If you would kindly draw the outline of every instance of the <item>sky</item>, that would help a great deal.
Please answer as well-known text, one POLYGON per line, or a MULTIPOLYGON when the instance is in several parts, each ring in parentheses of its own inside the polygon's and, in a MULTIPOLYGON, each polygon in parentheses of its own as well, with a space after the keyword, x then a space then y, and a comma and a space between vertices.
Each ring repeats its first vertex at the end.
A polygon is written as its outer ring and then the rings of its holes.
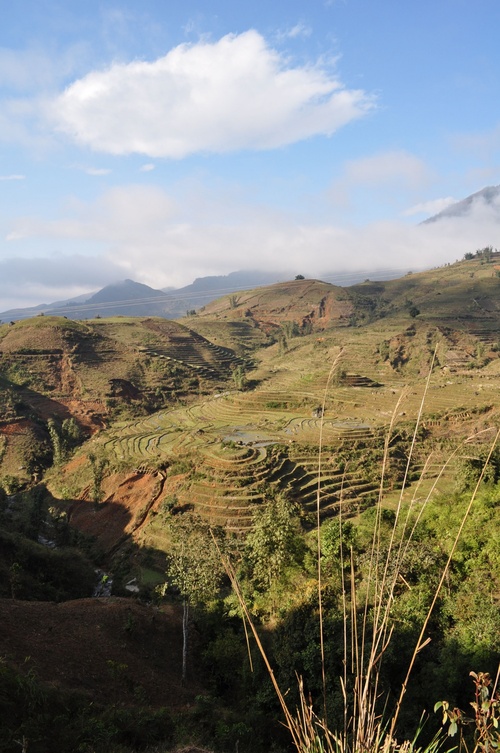
POLYGON ((500 246, 498 212, 483 206, 467 218, 420 225, 425 218, 488 185, 500 185, 500 3, 496 0, 227 0, 0 0, 0 310, 64 300, 127 278, 158 288, 184 286, 198 277, 248 269, 328 278, 340 282, 347 271, 424 269, 450 263, 485 245, 500 246))

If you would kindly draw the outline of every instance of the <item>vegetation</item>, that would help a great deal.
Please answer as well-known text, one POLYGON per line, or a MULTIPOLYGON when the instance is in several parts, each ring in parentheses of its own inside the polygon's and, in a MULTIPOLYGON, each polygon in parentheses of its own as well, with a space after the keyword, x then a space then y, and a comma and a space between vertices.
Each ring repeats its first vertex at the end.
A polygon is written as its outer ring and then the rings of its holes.
MULTIPOLYGON (((369 281, 345 290, 299 277, 293 281, 209 304, 185 325, 162 320, 104 319, 80 324, 47 316, 0 328, 0 605, 8 625, 14 609, 38 607, 43 618, 28 618, 49 636, 63 624, 62 612, 40 611, 51 604, 83 617, 95 608, 91 595, 101 579, 112 581, 114 596, 91 623, 100 658, 85 670, 50 677, 34 631, 27 646, 4 629, 6 648, 0 668, 0 750, 132 751, 156 745, 159 752, 192 741, 219 751, 342 751, 358 753, 454 745, 490 753, 498 743, 497 674, 500 658, 499 424, 498 278, 491 272, 495 251, 485 248, 455 265, 385 283, 369 281), (470 707, 470 675, 476 695, 470 707)), ((67 662, 78 654, 78 642, 69 628, 57 638, 67 662)))

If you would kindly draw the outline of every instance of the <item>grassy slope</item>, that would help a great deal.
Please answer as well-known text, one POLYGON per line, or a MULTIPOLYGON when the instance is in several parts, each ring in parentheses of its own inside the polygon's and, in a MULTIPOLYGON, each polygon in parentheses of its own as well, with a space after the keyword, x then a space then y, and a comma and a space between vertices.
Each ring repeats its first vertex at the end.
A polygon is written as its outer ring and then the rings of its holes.
MULTIPOLYGON (((0 348, 5 377, 0 386, 9 396, 51 395, 55 405, 78 394, 80 401, 108 395, 110 380, 119 377, 144 390, 165 384, 162 368, 167 349, 182 373, 186 394, 190 375, 197 375, 190 398, 148 415, 114 419, 79 450, 70 464, 51 469, 45 477, 55 498, 65 497, 62 507, 89 533, 89 521, 124 569, 123 579, 135 574, 142 586, 156 582, 154 552, 169 550, 163 516, 167 506, 179 511, 192 507, 206 519, 240 532, 249 531, 254 507, 261 504, 272 488, 285 490, 300 503, 306 528, 313 517, 317 490, 318 444, 322 437, 320 501, 325 518, 343 508, 344 514, 356 517, 376 500, 384 435, 394 417, 394 434, 410 435, 422 398, 434 350, 437 356, 425 400, 422 423, 428 436, 421 439, 410 471, 417 476, 430 449, 434 454, 421 485, 413 484, 405 495, 424 499, 435 482, 442 462, 467 436, 474 439, 460 453, 472 456, 481 449, 481 431, 498 426, 498 323, 494 300, 499 288, 494 267, 473 261, 387 283, 368 283, 346 290, 304 280, 242 295, 235 304, 226 299, 185 322, 213 343, 253 355, 252 389, 239 391, 219 378, 204 376, 205 394, 200 389, 200 353, 204 367, 230 371, 226 351, 218 351, 191 335, 185 327, 158 319, 151 324, 121 318, 76 324, 38 320, 0 329, 0 348), (102 503, 97 510, 91 499, 92 471, 88 451, 108 460, 102 503), (295 321, 301 326, 306 319, 313 332, 271 344, 283 321, 295 321), (59 348, 68 361, 65 372, 52 359, 59 348), (412 319, 409 301, 422 313, 412 319), (325 402, 323 422, 315 410, 325 402), (132 558, 132 541, 141 545, 132 558), (120 550, 120 533, 125 534, 125 543, 120 550)), ((399 498, 401 457, 394 453, 388 465, 384 506, 394 509, 399 498)), ((455 481, 452 464, 439 480, 438 489, 449 490, 455 481)), ((14 408, 3 428, 19 425, 14 408)), ((5 432, 6 453, 14 446, 5 432)), ((408 442, 402 442, 403 468, 408 442)), ((367 518, 359 516, 361 535, 367 518)))
MULTIPOLYGON (((262 341, 271 321, 276 329, 281 321, 297 321, 319 308, 309 319, 322 328, 308 335, 289 338, 285 346, 278 342, 253 351, 252 390, 228 390, 142 418, 115 424, 94 440, 94 449, 105 454, 114 465, 154 472, 158 466, 170 467, 164 497, 175 500, 179 507, 192 506, 210 521, 238 531, 249 530, 254 506, 260 504, 270 488, 285 489, 301 503, 306 525, 315 505, 318 439, 327 447, 322 466, 322 507, 325 517, 337 511, 341 494, 346 497, 345 512, 353 515, 376 499, 380 454, 385 431, 391 421, 403 432, 409 432, 420 407, 434 350, 437 356, 425 399, 423 424, 430 435, 413 462, 416 474, 430 446, 435 447, 435 457, 427 472, 429 486, 450 446, 498 422, 497 354, 494 337, 496 319, 482 315, 474 319, 474 327, 489 326, 489 334, 471 332, 470 321, 459 318, 472 269, 483 300, 493 286, 500 287, 492 266, 471 261, 386 283, 368 283, 346 290, 311 281, 296 281, 242 294, 236 302, 223 298, 187 321, 191 330, 197 329, 217 343, 235 345, 235 332, 258 333, 262 341), (348 297, 359 326, 346 326, 346 310, 339 320, 337 298, 344 307, 348 297), (179 457, 189 465, 189 472, 175 475, 179 457), (421 314, 413 319, 408 310, 408 299, 421 309, 421 314), (324 421, 314 412, 325 401, 324 421), (439 318, 441 301, 447 318, 444 326, 439 318), (345 456, 350 456, 350 470, 344 471, 345 456)), ((161 522, 154 520, 141 530, 142 540, 162 547, 161 522)), ((444 489, 453 472, 451 466, 439 484, 444 489)), ((475 452, 469 443, 467 453, 475 452)))
MULTIPOLYGON (((165 364, 183 369, 185 391, 194 390, 189 402, 130 420, 126 415, 92 440, 92 451, 106 456, 112 470, 154 472, 159 467, 171 468, 163 497, 174 498, 180 507, 189 505, 213 522, 244 532, 251 524, 253 508, 264 500, 267 487, 285 489, 301 503, 306 524, 315 502, 316 449, 320 439, 328 449, 322 472, 322 505, 324 516, 337 512, 341 493, 349 498, 345 510, 351 514, 374 501, 378 478, 375 472, 386 428, 392 420, 404 431, 418 413, 434 351, 436 359, 425 400, 423 420, 432 441, 446 451, 449 444, 497 422, 496 332, 498 324, 493 305, 494 293, 500 286, 494 265, 473 260, 384 283, 365 283, 346 289, 311 280, 282 283, 215 301, 183 324, 159 319, 137 320, 119 317, 80 323, 41 317, 0 330, 0 348, 4 353, 32 346, 34 337, 39 349, 60 348, 69 356, 74 383, 83 398, 109 395, 110 379, 122 378, 145 393, 166 384, 165 364), (228 375, 238 362, 223 346, 253 355, 252 389, 210 391, 210 376, 228 375), (282 323, 295 321, 307 334, 272 343, 282 323), (187 466, 178 482, 174 469, 180 458, 187 466), (346 477, 345 455, 351 453, 351 469, 346 477), (409 314, 410 303, 422 312, 415 318, 409 314), (325 403, 323 420, 316 412, 325 403)), ((84 462, 75 475, 68 469, 63 484, 54 480, 54 489, 67 488, 77 497, 90 485, 91 466, 84 462)), ((152 521, 151 535, 158 540, 158 524, 152 521)), ((52 390, 62 392, 61 377, 52 390)), ((88 450, 86 444, 80 452, 83 460, 88 450)), ((23 356, 12 354, 8 364, 23 356)), ((44 363, 42 355, 38 361, 40 373, 44 363)))

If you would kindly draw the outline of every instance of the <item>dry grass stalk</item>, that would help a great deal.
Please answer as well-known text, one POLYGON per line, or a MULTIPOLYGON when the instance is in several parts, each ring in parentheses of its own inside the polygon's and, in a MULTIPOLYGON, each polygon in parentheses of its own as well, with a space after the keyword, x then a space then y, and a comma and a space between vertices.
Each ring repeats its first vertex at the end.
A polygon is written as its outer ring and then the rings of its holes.
MULTIPOLYGON (((384 445, 378 502, 368 568, 368 585, 360 619, 356 594, 355 567, 352 548, 350 552, 350 606, 348 602, 344 564, 347 559, 340 534, 340 551, 344 637, 344 667, 340 681, 344 702, 344 725, 341 733, 333 733, 329 728, 326 713, 327 705, 322 588, 320 523, 321 463, 323 443, 323 424, 327 394, 342 355, 342 350, 335 360, 329 374, 323 399, 318 454, 318 479, 316 497, 318 601, 323 697, 323 718, 318 717, 306 697, 302 679, 298 678, 300 705, 295 715, 288 708, 243 597, 232 564, 219 552, 240 605, 245 623, 250 627, 281 705, 295 748, 301 753, 383 753, 417 751, 415 740, 398 743, 395 737, 398 718, 417 655, 430 641, 424 636, 448 572, 465 524, 469 516, 487 465, 500 436, 498 431, 454 540, 451 550, 417 640, 394 711, 386 721, 378 712, 380 670, 382 658, 393 636, 390 615, 400 568, 424 509, 445 469, 458 452, 458 448, 448 457, 415 516, 413 515, 419 487, 427 469, 430 457, 426 462, 403 520, 403 498, 408 482, 408 477, 433 368, 436 351, 433 356, 417 416, 388 548, 381 574, 378 559, 381 541, 382 504, 390 443, 399 409, 407 393, 401 393, 394 409, 384 445), (351 658, 350 673, 354 681, 353 698, 349 702, 349 653, 351 658), (371 608, 374 615, 370 626, 368 618, 371 608)), ((437 737, 426 747, 426 753, 435 753, 441 745, 437 737)), ((342 503, 338 511, 340 531, 342 526, 342 503)))

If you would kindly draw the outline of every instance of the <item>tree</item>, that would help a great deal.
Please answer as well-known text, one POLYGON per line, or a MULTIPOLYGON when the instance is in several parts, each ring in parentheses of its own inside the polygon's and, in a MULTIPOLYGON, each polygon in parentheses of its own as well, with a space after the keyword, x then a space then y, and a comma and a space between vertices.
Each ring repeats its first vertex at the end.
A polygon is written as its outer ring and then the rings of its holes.
POLYGON ((186 680, 189 616, 189 606, 207 603, 217 596, 223 580, 225 572, 219 551, 213 539, 218 541, 220 548, 224 547, 224 538, 222 530, 218 528, 213 529, 194 514, 188 513, 182 515, 172 516, 169 521, 170 549, 167 558, 167 568, 166 572, 168 580, 160 591, 164 594, 169 584, 178 589, 183 599, 183 642, 182 665, 182 680, 186 680))
POLYGON ((236 389, 243 391, 247 385, 246 373, 244 368, 242 365, 238 365, 232 369, 232 378, 235 385, 236 389))
POLYGON ((286 320, 281 323, 281 329, 286 339, 289 340, 300 335, 300 329, 298 323, 292 320, 286 320))
POLYGON ((293 561, 297 542, 297 525, 294 513, 294 505, 282 494, 277 494, 256 511, 254 517, 253 528, 246 541, 246 555, 250 568, 251 576, 258 589, 267 590, 278 580, 287 566, 293 561))
POLYGON ((305 279, 304 275, 300 274, 299 274, 295 276, 295 280, 303 280, 305 279))
POLYGON ((77 423, 75 419, 72 417, 62 421, 61 432, 66 451, 70 451, 83 442, 84 436, 80 427, 77 423))
POLYGON ((61 426, 52 418, 48 419, 47 426, 51 441, 53 453, 53 462, 57 464, 65 460, 69 452, 75 449, 76 446, 81 443, 83 436, 82 431, 73 417, 68 419, 64 419, 61 426))
POLYGON ((92 473, 92 499, 97 506, 103 499, 102 482, 104 478, 104 472, 108 465, 108 461, 102 457, 98 457, 93 453, 89 453, 88 458, 91 465, 92 473))
POLYGON ((47 426, 51 441, 52 445, 53 453, 53 459, 54 463, 58 463, 62 461, 64 453, 63 452, 63 445, 59 430, 57 425, 54 419, 50 418, 47 423, 47 426))

